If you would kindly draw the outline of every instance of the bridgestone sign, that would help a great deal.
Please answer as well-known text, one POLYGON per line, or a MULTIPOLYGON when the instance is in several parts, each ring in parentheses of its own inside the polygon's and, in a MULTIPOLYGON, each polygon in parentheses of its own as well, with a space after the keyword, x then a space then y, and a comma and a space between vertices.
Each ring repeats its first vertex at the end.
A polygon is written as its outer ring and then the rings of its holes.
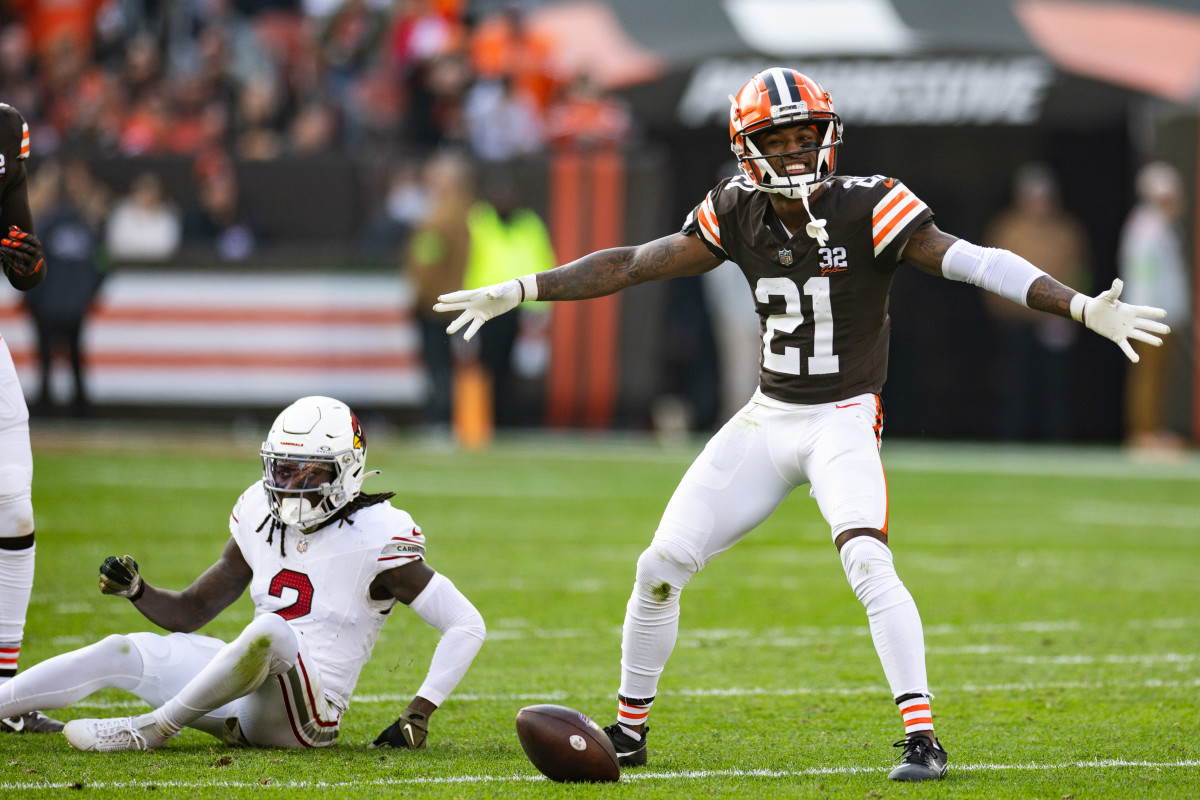
MULTIPOLYGON (((832 95, 836 111, 848 125, 1032 125, 1040 119, 1046 94, 1055 77, 1053 67, 1039 56, 992 58, 938 58, 871 60, 820 60, 783 64, 813 77, 832 95)), ((700 64, 692 74, 677 109, 679 121, 689 127, 728 123, 729 97, 763 66, 759 61, 716 59, 700 64)))

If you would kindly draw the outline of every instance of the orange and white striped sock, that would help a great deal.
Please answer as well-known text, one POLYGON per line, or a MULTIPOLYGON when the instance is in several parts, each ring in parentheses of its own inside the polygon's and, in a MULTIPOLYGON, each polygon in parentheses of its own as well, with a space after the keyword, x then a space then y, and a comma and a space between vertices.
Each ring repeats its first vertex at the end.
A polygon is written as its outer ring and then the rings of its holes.
POLYGON ((15 642, 0 642, 0 680, 11 678, 16 674, 21 646, 21 641, 15 642))
POLYGON ((906 738, 915 733, 923 731, 930 731, 934 729, 931 710, 930 697, 923 695, 906 695, 896 701, 904 722, 906 738))
POLYGON ((618 710, 617 721, 628 735, 640 739, 640 735, 633 726, 640 726, 644 725, 648 717, 649 710, 654 701, 653 697, 645 699, 626 698, 618 695, 618 710))

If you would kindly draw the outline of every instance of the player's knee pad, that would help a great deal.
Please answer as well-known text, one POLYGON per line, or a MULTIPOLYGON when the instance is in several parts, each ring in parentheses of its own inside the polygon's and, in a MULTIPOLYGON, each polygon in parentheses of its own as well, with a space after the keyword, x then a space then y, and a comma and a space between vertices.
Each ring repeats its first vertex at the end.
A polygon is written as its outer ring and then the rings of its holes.
POLYGON ((636 584, 639 594, 654 602, 664 603, 677 599, 682 588, 701 567, 699 560, 683 546, 677 542, 655 539, 639 558, 637 565, 636 584))
POLYGON ((262 614, 255 618, 229 646, 234 649, 239 664, 244 664, 251 673, 265 665, 268 674, 281 674, 295 665, 297 658, 298 642, 295 632, 285 620, 276 614, 262 614))
POLYGON ((31 501, 31 484, 32 476, 27 468, 9 465, 0 465, 0 538, 11 538, 31 536, 34 531, 33 508, 31 501))
POLYGON ((143 660, 141 649, 138 645, 135 638, 139 634, 111 634, 92 645, 89 649, 96 653, 104 654, 105 657, 124 660, 131 658, 139 662, 143 660))
POLYGON ((852 589, 863 604, 869 614, 877 613, 907 599, 909 594, 895 571, 891 550, 884 544, 871 536, 859 536, 849 540, 843 547, 840 554, 844 569, 852 589))

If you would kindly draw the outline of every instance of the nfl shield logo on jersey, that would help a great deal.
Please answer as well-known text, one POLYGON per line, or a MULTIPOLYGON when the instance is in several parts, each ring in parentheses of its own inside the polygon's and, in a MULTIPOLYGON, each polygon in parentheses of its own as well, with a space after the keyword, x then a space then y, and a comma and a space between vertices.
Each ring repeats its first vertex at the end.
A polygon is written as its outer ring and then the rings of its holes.
POLYGON ((793 262, 793 257, 791 249, 784 249, 779 251, 778 255, 779 261, 783 266, 790 266, 793 262))

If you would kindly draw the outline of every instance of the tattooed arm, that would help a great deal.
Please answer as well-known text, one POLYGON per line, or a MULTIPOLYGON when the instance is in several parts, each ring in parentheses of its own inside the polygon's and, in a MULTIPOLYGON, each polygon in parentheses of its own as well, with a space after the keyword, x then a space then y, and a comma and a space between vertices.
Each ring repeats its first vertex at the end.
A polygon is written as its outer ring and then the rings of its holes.
POLYGON ((1158 308, 1119 302, 1123 282, 1115 280, 1111 288, 1094 297, 1088 297, 1062 284, 1026 260, 1007 250, 980 247, 942 232, 932 225, 927 225, 914 233, 903 249, 902 257, 922 271, 973 284, 1027 307, 1079 321, 1093 331, 1115 342, 1132 362, 1136 363, 1140 358, 1129 342, 1130 338, 1156 347, 1162 344, 1161 336, 1171 332, 1168 326, 1155 320, 1163 318, 1166 312, 1158 308))
POLYGON ((576 300, 600 297, 646 281, 701 274, 722 264, 696 236, 677 233, 636 247, 617 248, 595 252, 555 269, 528 275, 498 284, 440 295, 434 310, 440 312, 463 312, 446 329, 452 335, 465 326, 464 339, 470 340, 484 323, 528 300, 576 300))
POLYGON ((152 622, 167 630, 175 632, 192 632, 206 624, 241 596, 250 583, 252 572, 235 541, 231 537, 217 562, 210 567, 185 590, 176 592, 153 587, 143 581, 144 590, 134 601, 135 607, 152 622))
POLYGON ((722 264, 694 235, 676 233, 635 247, 626 247, 597 251, 558 268, 537 274, 538 300, 572 300, 600 297, 643 282, 701 274, 722 264))
MULTIPOLYGON (((910 238, 903 250, 903 259, 920 270, 932 275, 967 281, 1019 303, 1023 300, 1029 308, 1071 318, 1071 302, 1078 292, 1044 273, 1033 277, 1040 270, 1021 259, 1021 264, 1003 274, 991 274, 977 280, 974 275, 969 276, 948 271, 944 260, 951 247, 961 240, 940 230, 931 224, 918 229, 910 238), (1029 277, 1033 278, 1021 300, 1019 287, 1023 287, 1029 277)), ((980 249, 964 241, 962 248, 980 249)), ((995 251, 1013 257, 1007 251, 995 251)), ((1008 266, 1001 263, 1000 268, 1008 266)))

